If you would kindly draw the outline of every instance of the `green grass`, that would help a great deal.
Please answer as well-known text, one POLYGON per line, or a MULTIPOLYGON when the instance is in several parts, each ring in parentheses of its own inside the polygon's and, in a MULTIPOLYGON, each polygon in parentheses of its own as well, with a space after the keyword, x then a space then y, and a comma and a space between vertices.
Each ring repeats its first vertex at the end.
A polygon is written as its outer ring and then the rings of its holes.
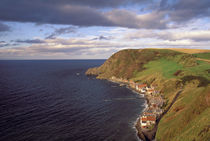
POLYGON ((174 97, 179 90, 183 88, 183 92, 179 96, 177 100, 168 112, 164 115, 159 124, 158 129, 156 136, 156 141, 189 141, 187 140, 194 141, 206 140, 210 139, 210 102, 209 104, 210 98, 210 84, 209 86, 210 78, 210 66, 208 62, 197 60, 196 56, 197 57, 205 59, 209 59, 209 53, 190 54, 177 52, 175 51, 164 49, 159 50, 157 49, 145 49, 141 50, 123 50, 116 53, 109 58, 103 65, 99 67, 94 69, 90 69, 91 74, 97 74, 99 78, 110 78, 114 76, 118 78, 124 78, 138 82, 150 84, 154 84, 157 90, 159 90, 167 102, 164 108, 167 108, 171 103, 174 97))
POLYGON ((210 132, 209 128, 210 129, 209 125, 206 124, 209 123, 210 123, 210 119, 208 117, 210 116, 209 112, 210 114, 210 108, 207 109, 190 122, 184 129, 183 133, 178 136, 177 136, 172 140, 177 141, 181 141, 179 140, 186 141, 193 140, 198 141, 202 140, 204 141, 210 139, 210 132))
POLYGON ((183 68, 184 74, 184 76, 191 75, 197 76, 201 76, 209 80, 210 80, 210 73, 208 71, 210 68, 210 67, 209 63, 202 61, 197 60, 199 61, 197 61, 198 65, 197 66, 189 67, 187 67, 183 68))
POLYGON ((114 54, 101 66, 96 70, 93 70, 89 69, 89 73, 94 72, 92 73, 97 72, 98 76, 98 78, 110 78, 113 76, 117 77, 118 78, 122 78, 129 79, 133 77, 134 72, 139 72, 144 70, 143 66, 149 62, 155 60, 157 60, 163 57, 172 57, 180 54, 182 53, 166 49, 158 50, 160 49, 145 49, 141 50, 131 49, 126 49, 128 50, 123 50, 118 52, 114 54))
MULTIPOLYGON (((153 61, 151 61, 143 66, 145 68, 144 70, 139 72, 135 71, 134 74, 134 78, 139 79, 143 76, 147 76, 156 73, 162 74, 163 77, 168 78, 177 78, 177 77, 178 76, 174 75, 177 71, 181 70, 181 72, 178 78, 182 78, 182 77, 190 75, 196 76, 200 76, 210 80, 210 74, 208 70, 210 70, 210 66, 209 63, 202 61, 196 60, 197 65, 189 66, 185 66, 182 61, 184 61, 180 59, 184 56, 183 55, 179 55, 174 58, 170 57, 166 57, 169 59, 167 59, 164 57, 161 58, 153 61)), ((192 62, 188 63, 189 64, 192 62)))
POLYGON ((153 61, 151 61, 148 63, 144 65, 145 70, 137 73, 136 74, 135 78, 136 76, 137 78, 143 76, 152 74, 157 73, 157 72, 162 74, 165 78, 172 78, 177 77, 173 74, 178 70, 184 69, 183 68, 183 66, 174 61, 163 58, 153 61))
POLYGON ((196 141, 203 140, 207 140, 210 136, 209 137, 210 129, 210 118, 209 120, 210 114, 210 109, 206 100, 206 99, 209 95, 209 87, 202 87, 198 88, 193 84, 188 84, 188 85, 175 103, 168 112, 161 120, 159 124, 158 129, 156 136, 156 140, 175 141, 183 140, 181 141, 196 140, 196 141))
POLYGON ((196 54, 192 54, 195 56, 199 58, 206 59, 210 60, 210 53, 198 53, 196 54))

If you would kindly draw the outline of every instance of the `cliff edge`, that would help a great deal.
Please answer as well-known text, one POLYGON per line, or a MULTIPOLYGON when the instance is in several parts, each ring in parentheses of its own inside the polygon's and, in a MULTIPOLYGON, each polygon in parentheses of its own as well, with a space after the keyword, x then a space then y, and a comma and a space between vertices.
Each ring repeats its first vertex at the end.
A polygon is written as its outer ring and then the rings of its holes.
POLYGON ((160 91, 160 95, 164 98, 165 102, 162 108, 167 109, 170 105, 176 93, 182 89, 182 92, 171 107, 169 111, 162 117, 159 123, 156 135, 155 137, 157 141, 178 141, 180 140, 185 141, 194 140, 192 141, 209 140, 210 138, 210 70, 210 66, 209 62, 210 58, 210 54, 208 50, 203 53, 200 49, 198 53, 188 53, 190 50, 183 52, 179 50, 163 49, 129 49, 120 51, 114 54, 102 65, 98 67, 88 69, 86 73, 88 75, 95 75, 99 79, 110 79, 115 78, 132 82, 141 83, 145 83, 153 86, 160 91))

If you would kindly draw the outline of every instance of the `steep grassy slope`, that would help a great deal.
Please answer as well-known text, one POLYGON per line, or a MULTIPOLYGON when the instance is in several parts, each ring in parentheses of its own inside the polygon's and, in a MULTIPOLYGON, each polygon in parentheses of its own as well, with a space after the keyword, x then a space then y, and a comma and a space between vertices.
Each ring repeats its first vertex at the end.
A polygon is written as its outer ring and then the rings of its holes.
POLYGON ((93 74, 98 75, 98 78, 110 78, 113 76, 115 76, 121 78, 126 78, 128 79, 133 77, 133 73, 135 72, 139 72, 145 69, 144 66, 144 64, 146 64, 150 61, 160 59, 158 58, 169 56, 167 57, 174 56, 179 54, 181 53, 169 50, 161 50, 149 49, 145 49, 143 50, 123 50, 113 55, 101 66, 97 68, 89 69, 87 72, 87 74, 93 74))
POLYGON ((168 112, 161 120, 158 127, 159 127, 156 136, 157 141, 161 140, 170 141, 206 141, 210 139, 210 117, 209 119, 210 113, 210 107, 209 109, 210 103, 210 87, 197 87, 197 84, 192 82, 192 83, 186 85, 184 90, 178 98, 178 99, 168 112))
POLYGON ((97 68, 90 69, 85 73, 97 75, 98 78, 109 79, 113 76, 120 78, 131 80, 138 82, 146 83, 155 85, 156 87, 161 93, 165 99, 165 104, 163 108, 167 109, 178 91, 183 90, 177 100, 166 114, 161 120, 159 124, 158 129, 156 136, 156 139, 162 141, 168 141, 193 140, 197 141, 210 139, 210 77, 210 64, 205 61, 197 60, 197 57, 205 56, 205 60, 210 56, 201 53, 197 54, 189 54, 172 50, 164 49, 145 49, 141 50, 123 50, 117 53, 112 56, 101 66, 97 68))

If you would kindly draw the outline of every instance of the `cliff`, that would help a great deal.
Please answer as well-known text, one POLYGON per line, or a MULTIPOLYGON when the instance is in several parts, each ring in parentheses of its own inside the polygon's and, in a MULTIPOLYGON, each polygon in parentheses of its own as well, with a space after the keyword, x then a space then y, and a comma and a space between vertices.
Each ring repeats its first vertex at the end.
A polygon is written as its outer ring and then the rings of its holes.
POLYGON ((178 91, 182 90, 182 92, 170 108, 168 112, 162 117, 159 123, 156 135, 156 141, 163 141, 196 140, 210 140, 210 67, 209 60, 210 54, 208 50, 203 53, 199 50, 199 53, 185 53, 190 51, 180 52, 180 50, 160 49, 144 49, 140 50, 123 50, 118 52, 113 55, 102 65, 98 67, 88 69, 86 73, 88 75, 94 75, 100 79, 110 79, 114 77, 117 78, 137 82, 146 83, 155 86, 159 90, 166 101, 163 108, 167 110, 173 99, 178 91))

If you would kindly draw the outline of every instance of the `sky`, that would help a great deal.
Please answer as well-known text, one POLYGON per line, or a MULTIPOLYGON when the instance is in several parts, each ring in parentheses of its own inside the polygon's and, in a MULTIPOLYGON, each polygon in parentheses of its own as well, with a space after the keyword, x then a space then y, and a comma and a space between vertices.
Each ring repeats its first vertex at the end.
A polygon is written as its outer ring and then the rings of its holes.
POLYGON ((123 49, 159 48, 183 48, 210 49, 210 0, 120 0, 0 0, 0 59, 106 59, 116 52, 123 49))

